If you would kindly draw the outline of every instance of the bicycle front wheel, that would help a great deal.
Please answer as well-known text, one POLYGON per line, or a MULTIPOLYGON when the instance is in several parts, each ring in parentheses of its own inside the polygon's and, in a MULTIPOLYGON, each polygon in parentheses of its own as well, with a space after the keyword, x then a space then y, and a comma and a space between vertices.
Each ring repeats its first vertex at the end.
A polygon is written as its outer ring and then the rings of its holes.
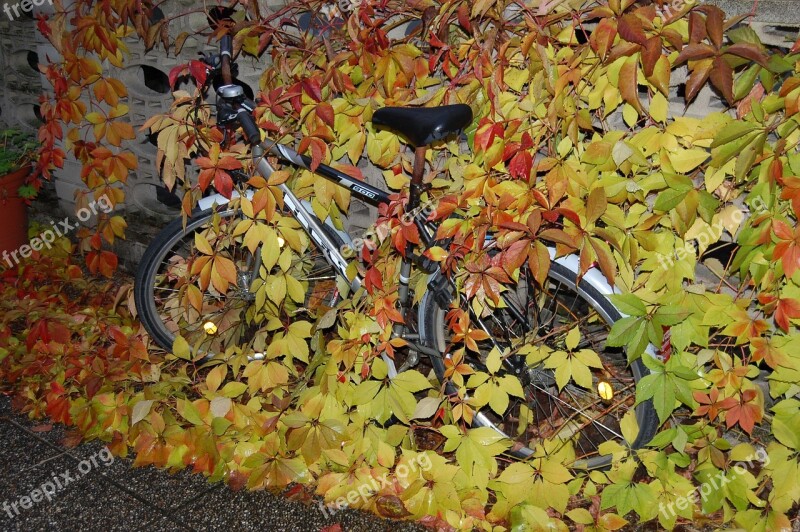
MULTIPOLYGON (((475 415, 472 425, 492 427, 513 441, 509 454, 521 459, 530 456, 536 443, 544 439, 573 442, 577 457, 571 467, 578 469, 595 469, 610 465, 611 456, 599 454, 599 446, 608 440, 626 444, 635 449, 647 443, 655 434, 658 424, 654 409, 650 400, 635 406, 636 383, 649 372, 640 359, 628 365, 625 350, 606 346, 606 340, 612 324, 623 316, 601 291, 585 280, 577 284, 577 272, 564 264, 553 261, 544 286, 537 285, 524 267, 517 285, 504 293, 509 308, 499 309, 482 321, 491 338, 478 343, 481 352, 468 360, 476 369, 485 370, 482 364, 491 349, 496 346, 510 353, 509 362, 500 371, 517 376, 522 384, 524 399, 509 395, 509 406, 501 416, 485 404, 475 415), (546 362, 531 366, 525 365, 525 356, 512 356, 525 346, 546 346, 555 352, 590 350, 597 354, 602 367, 589 367, 592 386, 580 386, 572 381, 559 387, 554 368, 547 368, 546 362), (633 409, 640 429, 634 441, 625 443, 620 426, 621 418, 633 409), (567 333, 577 328, 581 342, 571 349, 565 347, 567 333)), ((445 381, 445 359, 451 356, 448 311, 430 293, 425 296, 421 318, 424 341, 445 356, 432 364, 441 383, 445 381)), ((447 383, 446 393, 456 392, 453 383, 447 383)))
MULTIPOLYGON (((143 325, 155 342, 169 352, 178 333, 185 338, 195 355, 214 356, 232 346, 250 346, 256 351, 264 351, 269 321, 264 319, 262 306, 272 304, 255 296, 259 283, 258 256, 261 246, 252 254, 243 243, 242 231, 237 232, 237 225, 253 223, 238 210, 230 209, 217 211, 210 209, 190 217, 184 230, 181 218, 174 220, 161 231, 145 252, 136 275, 134 293, 136 307, 143 325), (224 289, 203 276, 218 275, 224 267, 227 279, 235 272, 236 282, 226 282, 224 289), (214 250, 213 259, 196 248, 196 237, 205 242, 214 250), (212 261, 218 261, 205 268, 212 261)), ((335 305, 340 296, 337 286, 337 272, 298 225, 295 231, 299 232, 303 253, 293 253, 293 259, 286 273, 299 282, 305 295, 303 303, 295 302, 287 294, 273 311, 290 319, 302 314, 305 319, 312 319, 335 305)), ((343 243, 335 232, 323 226, 328 236, 340 247, 343 243)), ((284 285, 267 289, 287 293, 284 285)), ((286 242, 279 236, 278 245, 282 247, 286 242)))

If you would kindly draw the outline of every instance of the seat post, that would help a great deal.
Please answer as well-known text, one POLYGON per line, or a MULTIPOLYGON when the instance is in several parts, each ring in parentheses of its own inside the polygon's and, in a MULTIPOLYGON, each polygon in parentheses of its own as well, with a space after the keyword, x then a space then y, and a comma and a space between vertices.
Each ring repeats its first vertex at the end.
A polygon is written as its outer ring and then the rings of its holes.
MULTIPOLYGON (((405 212, 414 218, 414 212, 420 203, 420 197, 424 189, 423 180, 426 146, 420 146, 415 148, 415 157, 412 174, 409 193, 409 197, 405 212)), ((413 252, 413 244, 407 243, 404 255, 404 259, 401 264, 400 271, 398 293, 398 302, 401 309, 408 309, 409 287, 411 264, 408 255, 413 252)), ((405 330, 403 324, 396 323, 394 327, 394 334, 401 336, 405 330)))
POLYGON ((421 193, 424 191, 423 178, 425 162, 426 146, 421 146, 415 148, 415 157, 410 185, 409 195, 409 199, 406 212, 411 213, 419 206, 421 193))

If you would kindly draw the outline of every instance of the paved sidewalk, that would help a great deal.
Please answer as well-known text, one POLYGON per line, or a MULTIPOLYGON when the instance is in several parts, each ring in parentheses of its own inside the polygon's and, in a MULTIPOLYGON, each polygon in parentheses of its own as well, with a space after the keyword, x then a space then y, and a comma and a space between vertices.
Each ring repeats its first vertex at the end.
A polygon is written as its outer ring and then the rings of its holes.
POLYGON ((68 449, 60 444, 66 432, 63 426, 31 421, 25 417, 11 413, 10 398, 0 396, 0 531, 13 530, 91 530, 113 531, 234 530, 316 531, 339 523, 342 530, 369 531, 421 531, 426 529, 416 524, 382 519, 363 512, 346 510, 327 517, 318 508, 263 492, 233 491, 223 484, 208 484, 204 477, 183 471, 173 475, 153 467, 131 468, 132 459, 112 457, 101 443, 95 442, 68 449))

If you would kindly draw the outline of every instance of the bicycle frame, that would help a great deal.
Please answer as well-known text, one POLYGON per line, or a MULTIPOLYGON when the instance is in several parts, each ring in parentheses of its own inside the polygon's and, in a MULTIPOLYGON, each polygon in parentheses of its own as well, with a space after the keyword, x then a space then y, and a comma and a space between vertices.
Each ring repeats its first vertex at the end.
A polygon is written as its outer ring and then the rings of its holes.
MULTIPOLYGON (((386 192, 324 164, 320 164, 315 170, 311 170, 311 159, 284 145, 275 143, 267 150, 262 143, 252 148, 252 154, 257 173, 267 180, 275 170, 264 155, 266 151, 298 167, 310 170, 340 186, 349 189, 352 195, 369 204, 376 206, 390 203, 390 198, 386 192)), ((340 275, 347 280, 347 261, 337 246, 322 228, 313 212, 284 183, 278 186, 284 196, 284 204, 305 230, 316 245, 323 252, 340 275)), ((219 193, 200 199, 198 206, 202 210, 228 203, 229 199, 219 193)), ((425 236, 432 235, 433 229, 429 224, 415 216, 415 221, 425 236)), ((349 282, 353 291, 359 289, 363 280, 358 275, 349 282)), ((351 240, 348 234, 337 230, 330 225, 348 244, 351 240)), ((248 191, 246 197, 252 197, 252 191, 248 191)), ((236 192, 233 197, 239 197, 236 192)))
MULTIPOLYGON (((274 143, 267 149, 264 142, 252 148, 252 156, 255 163, 257 173, 267 180, 275 170, 264 155, 267 152, 294 165, 308 170, 350 190, 353 195, 363 201, 372 205, 388 204, 390 200, 388 193, 321 163, 315 170, 311 170, 311 159, 284 145, 274 143)), ((323 229, 313 212, 291 190, 285 183, 278 186, 284 196, 284 204, 298 221, 318 248, 324 253, 329 262, 343 279, 348 279, 352 291, 359 290, 363 281, 357 273, 352 280, 347 277, 347 261, 336 244, 323 229)), ((583 280, 592 286, 605 296, 620 293, 619 289, 611 286, 603 275, 598 269, 592 268, 585 273, 583 280)), ((578 271, 578 257, 574 254, 556 258, 556 249, 548 247, 551 259, 574 271, 578 271)), ((199 207, 203 210, 228 203, 229 199, 218 193, 199 200, 199 207)), ((418 227, 425 243, 429 244, 435 229, 432 224, 416 215, 414 220, 418 227)), ((408 278, 403 279, 403 271, 409 272, 411 261, 409 257, 403 258, 404 268, 401 272, 401 284, 405 284, 405 298, 401 287, 400 310, 403 314, 407 308, 407 288, 408 278)), ((411 341, 413 348, 430 356, 443 356, 439 352, 417 342, 411 341)), ((653 345, 647 345, 646 354, 654 358, 660 358, 653 345)), ((330 228, 336 231, 348 244, 351 240, 349 235, 328 224, 330 228)), ((437 269, 432 275, 437 276, 442 274, 437 269)), ((403 336, 403 326, 396 333, 403 336)), ((247 191, 246 196, 252 197, 253 191, 247 191)), ((482 321, 478 318, 478 323, 482 325, 482 321)))

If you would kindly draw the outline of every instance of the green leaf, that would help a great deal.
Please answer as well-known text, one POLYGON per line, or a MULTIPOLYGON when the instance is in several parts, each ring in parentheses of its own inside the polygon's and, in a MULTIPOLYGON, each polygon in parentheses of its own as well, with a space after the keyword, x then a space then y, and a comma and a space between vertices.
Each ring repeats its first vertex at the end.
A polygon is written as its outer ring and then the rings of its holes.
POLYGON ((677 206, 682 202, 689 192, 688 190, 683 190, 667 189, 660 193, 656 199, 654 206, 655 211, 668 212, 677 206))
POLYGON ((727 144, 736 140, 755 130, 759 126, 751 122, 735 120, 733 120, 722 129, 715 137, 711 147, 712 149, 727 144))
POLYGON ((630 316, 644 316, 647 312, 646 307, 639 297, 631 293, 626 294, 613 294, 609 295, 609 298, 618 310, 623 314, 630 316))
POLYGON ((646 321, 640 317, 635 317, 626 317, 614 322, 607 338, 606 345, 613 347, 621 347, 627 345, 636 336, 637 332, 645 329, 646 321))
POLYGON ((186 420, 195 425, 199 426, 204 424, 198 410, 193 403, 187 400, 178 400, 177 405, 177 410, 186 420))
POLYGON ((800 450, 800 402, 794 399, 786 399, 776 404, 772 409, 775 413, 772 425, 772 431, 775 438, 786 446, 796 450, 800 450))

